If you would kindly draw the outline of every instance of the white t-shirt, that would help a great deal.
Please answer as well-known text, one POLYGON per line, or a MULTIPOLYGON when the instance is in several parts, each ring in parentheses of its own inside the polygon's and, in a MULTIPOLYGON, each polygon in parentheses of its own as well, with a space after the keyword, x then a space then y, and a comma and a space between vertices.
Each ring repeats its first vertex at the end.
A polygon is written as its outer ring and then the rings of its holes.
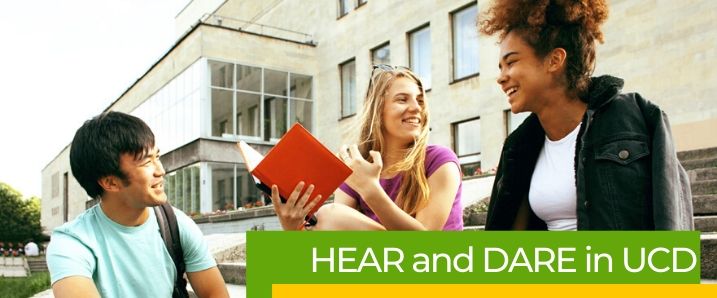
POLYGON ((546 135, 544 144, 537 161, 531 180, 529 195, 529 201, 532 209, 539 218, 546 222, 549 230, 577 230, 577 216, 576 211, 577 195, 574 162, 576 141, 581 125, 580 123, 576 128, 561 140, 551 141, 546 135))

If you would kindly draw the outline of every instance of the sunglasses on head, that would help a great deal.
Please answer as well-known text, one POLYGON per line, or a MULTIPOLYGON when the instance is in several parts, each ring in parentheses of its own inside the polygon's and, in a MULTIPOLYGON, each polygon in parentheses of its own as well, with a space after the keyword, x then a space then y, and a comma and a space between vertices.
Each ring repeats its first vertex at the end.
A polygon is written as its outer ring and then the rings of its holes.
POLYGON ((397 70, 401 69, 406 70, 411 70, 407 67, 401 66, 394 66, 386 64, 376 64, 372 65, 372 77, 376 70, 387 71, 397 70))
POLYGON ((394 66, 386 64, 376 64, 372 65, 372 70, 367 90, 367 96, 369 91, 370 91, 373 84, 374 76, 376 75, 377 71, 381 72, 385 71, 402 70, 409 70, 410 72, 410 68, 402 66, 394 66))

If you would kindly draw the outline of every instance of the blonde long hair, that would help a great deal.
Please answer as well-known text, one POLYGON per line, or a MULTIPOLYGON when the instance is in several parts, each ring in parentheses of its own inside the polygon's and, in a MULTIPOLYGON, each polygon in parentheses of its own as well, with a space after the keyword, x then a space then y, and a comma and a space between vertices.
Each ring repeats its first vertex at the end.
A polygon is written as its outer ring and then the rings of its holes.
POLYGON ((414 73, 407 69, 394 69, 390 70, 376 69, 372 77, 365 99, 361 118, 361 124, 358 149, 364 158, 372 160, 368 152, 372 150, 380 152, 382 156, 386 156, 386 151, 383 120, 382 113, 386 99, 387 92, 390 88, 393 81, 398 78, 408 78, 415 82, 418 86, 424 101, 420 114, 422 127, 419 135, 409 147, 402 152, 403 157, 396 163, 383 169, 383 173, 394 173, 403 177, 395 202, 403 210, 413 216, 427 204, 429 195, 429 189, 425 169, 425 162, 427 142, 429 129, 429 115, 425 100, 425 91, 420 80, 414 73))

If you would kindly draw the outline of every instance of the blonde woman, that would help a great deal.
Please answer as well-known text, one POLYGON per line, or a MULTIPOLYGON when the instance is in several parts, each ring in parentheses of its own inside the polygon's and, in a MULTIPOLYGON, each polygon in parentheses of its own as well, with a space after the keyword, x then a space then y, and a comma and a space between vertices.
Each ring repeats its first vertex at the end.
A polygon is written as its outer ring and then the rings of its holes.
MULTIPOLYGON (((462 183, 458 159, 453 151, 447 147, 427 144, 429 115, 425 100, 425 91, 421 82, 411 70, 383 65, 375 65, 364 103, 359 141, 359 145, 343 146, 338 155, 354 172, 335 193, 334 203, 323 206, 317 213, 318 224, 313 228, 317 230, 459 230, 463 229, 461 198, 462 183)), ((314 187, 308 186, 304 194, 299 197, 305 185, 300 182, 285 203, 281 203, 277 190, 273 186, 272 199, 277 214, 284 229, 289 230, 301 229, 304 225, 304 217, 313 207, 313 203, 306 204, 314 187)))

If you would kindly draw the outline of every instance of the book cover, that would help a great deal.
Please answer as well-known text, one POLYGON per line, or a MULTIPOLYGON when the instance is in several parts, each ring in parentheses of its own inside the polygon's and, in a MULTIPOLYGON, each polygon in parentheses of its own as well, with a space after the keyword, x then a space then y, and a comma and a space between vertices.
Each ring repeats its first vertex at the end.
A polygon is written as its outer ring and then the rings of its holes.
POLYGON ((321 199, 306 217, 310 218, 324 202, 352 172, 342 161, 308 132, 304 127, 297 123, 293 126, 265 156, 262 155, 243 141, 238 144, 239 149, 250 173, 258 180, 257 186, 270 195, 270 185, 277 185, 282 198, 288 198, 295 187, 300 181, 304 181, 306 185, 314 184, 315 187, 310 200, 320 194, 321 199))

